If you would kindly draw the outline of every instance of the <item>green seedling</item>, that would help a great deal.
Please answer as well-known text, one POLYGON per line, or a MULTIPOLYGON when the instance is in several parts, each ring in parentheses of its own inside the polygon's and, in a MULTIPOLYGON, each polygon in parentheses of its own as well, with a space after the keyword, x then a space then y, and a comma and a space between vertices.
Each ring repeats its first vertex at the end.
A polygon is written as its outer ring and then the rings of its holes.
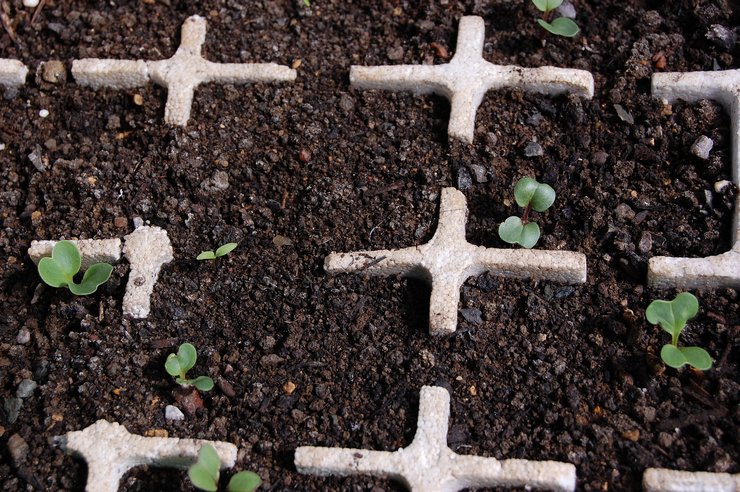
POLYGON ((195 365, 197 358, 197 353, 195 347, 189 343, 183 343, 179 348, 177 354, 172 353, 166 358, 165 367, 167 373, 174 377, 176 382, 183 386, 192 386, 201 391, 209 391, 213 388, 214 384, 213 380, 209 377, 205 376, 201 376, 191 379, 187 379, 187 372, 195 365))
POLYGON ((550 22, 549 21, 553 11, 562 4, 562 0, 531 0, 535 7, 543 13, 542 18, 537 20, 538 24, 543 28, 549 32, 556 35, 566 37, 574 37, 580 30, 576 23, 572 20, 566 17, 559 17, 550 22))
POLYGON ((539 183, 533 178, 526 177, 519 180, 515 186, 514 191, 515 200, 519 206, 525 208, 521 218, 514 216, 509 217, 499 226, 498 233, 502 240, 511 244, 517 244, 528 249, 532 248, 540 238, 540 229, 537 224, 529 221, 529 215, 531 210, 542 212, 548 209, 553 203, 555 199, 555 190, 547 184, 539 183))
POLYGON ((699 307, 697 298, 690 293, 685 292, 677 295, 672 301, 658 300, 651 302, 646 311, 646 317, 651 324, 659 324, 663 330, 671 334, 672 339, 670 344, 666 344, 662 347, 660 355, 665 364, 674 368, 679 368, 687 364, 699 370, 709 370, 712 365, 712 360, 707 351, 699 347, 678 347, 679 337, 688 320, 696 316, 699 307))
POLYGON ((226 243, 214 251, 210 250, 201 252, 196 258, 198 260, 214 260, 229 253, 235 249, 238 245, 238 243, 226 243))
POLYGON ((112 272, 113 268, 110 264, 104 263, 93 264, 86 270, 80 283, 75 283, 74 277, 81 269, 81 254, 76 245, 70 241, 63 240, 56 243, 52 251, 52 256, 43 258, 39 261, 38 268, 39 275, 46 284, 56 288, 67 287, 74 295, 88 295, 94 293, 98 287, 108 280, 112 272))
MULTIPOLYGON (((214 448, 209 445, 204 445, 199 450, 197 462, 192 465, 188 470, 188 475, 192 483, 196 488, 207 491, 217 491, 220 472, 220 460, 214 448)), ((256 473, 248 471, 241 471, 232 476, 227 486, 227 491, 232 492, 252 492, 257 489, 262 482, 260 477, 256 473)))

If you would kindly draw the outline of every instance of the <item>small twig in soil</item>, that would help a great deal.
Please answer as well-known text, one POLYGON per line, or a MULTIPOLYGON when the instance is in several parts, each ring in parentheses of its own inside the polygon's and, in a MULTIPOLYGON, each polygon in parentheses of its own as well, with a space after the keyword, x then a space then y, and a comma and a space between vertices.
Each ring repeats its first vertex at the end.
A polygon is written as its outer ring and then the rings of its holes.
POLYGON ((40 0, 39 4, 38 5, 35 10, 30 22, 32 26, 35 23, 43 8, 45 6, 46 0, 40 0))
POLYGON ((368 242, 372 242, 372 237, 376 229, 382 225, 390 219, 393 213, 394 213, 401 207, 400 205, 396 207, 384 218, 375 226, 371 229, 370 234, 369 232, 368 242))
POLYGON ((382 256, 375 259, 363 265, 358 271, 363 271, 368 269, 378 264, 387 258, 386 256, 382 256))
MULTIPOLYGON (((18 40, 16 36, 15 31, 13 27, 10 19, 3 9, 3 11, 0 11, 0 19, 4 28, 11 40, 14 44, 18 44, 18 40)), ((4 6, 6 5, 4 2, 4 6)))

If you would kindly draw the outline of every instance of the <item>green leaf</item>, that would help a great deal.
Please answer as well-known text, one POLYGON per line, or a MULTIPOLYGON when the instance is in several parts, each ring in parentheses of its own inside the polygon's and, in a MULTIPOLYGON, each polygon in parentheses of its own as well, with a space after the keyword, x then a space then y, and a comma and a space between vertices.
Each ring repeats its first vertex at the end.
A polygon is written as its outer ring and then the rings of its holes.
POLYGON ((78 248, 72 241, 63 240, 56 243, 52 252, 52 259, 57 262, 61 270, 71 276, 73 276, 79 272, 81 265, 81 256, 78 248))
POLYGON ((182 374, 180 362, 176 354, 172 353, 168 355, 165 364, 165 368, 168 374, 174 377, 178 377, 182 374))
POLYGON ((536 7, 539 10, 543 12, 548 12, 555 9, 561 5, 563 0, 532 0, 532 2, 536 7))
POLYGON ((661 358, 665 364, 673 368, 679 368, 688 362, 685 356, 679 348, 671 344, 667 344, 662 347, 660 354, 661 358))
POLYGON ((214 479, 212 474, 200 461, 192 466, 188 469, 188 475, 192 483, 196 488, 210 492, 214 492, 218 490, 217 484, 218 476, 214 479))
POLYGON ((696 316, 699 307, 698 302, 695 296, 687 292, 683 292, 678 294, 672 301, 658 300, 652 301, 646 310, 646 318, 652 324, 658 324, 667 332, 672 335, 672 341, 673 345, 677 345, 679 336, 685 325, 688 320, 696 316))
POLYGON ((539 226, 535 223, 530 222, 524 225, 520 238, 518 242, 521 246, 527 249, 530 249, 535 246, 540 236, 540 230, 539 226))
POLYGON ((90 266, 86 271, 80 284, 76 284, 71 281, 68 285, 71 292, 76 295, 89 295, 96 291, 99 286, 107 282, 113 270, 111 265, 104 263, 98 263, 90 266))
POLYGON ((540 25, 542 27, 553 34, 565 37, 572 37, 579 33, 580 30, 576 23, 571 19, 564 17, 555 18, 551 24, 539 18, 537 21, 540 25))
POLYGON ((209 391, 213 389, 214 384, 213 380, 209 377, 205 376, 200 376, 194 379, 188 380, 188 384, 195 386, 198 390, 203 391, 209 391))
POLYGON ((182 374, 187 373, 196 364, 197 358, 197 352, 195 348, 192 344, 188 343, 184 343, 179 347, 177 357, 181 368, 182 374))
POLYGON ((227 243, 218 248, 215 252, 215 257, 220 257, 225 255, 234 250, 238 245, 238 243, 227 243))
POLYGON ((217 484, 219 477, 219 471, 221 464, 220 459, 214 447, 207 444, 201 447, 198 456, 198 464, 202 465, 211 472, 213 479, 217 484))
POLYGON ((214 251, 208 250, 210 251, 204 251, 199 254, 196 258, 198 260, 212 260, 216 259, 216 255, 214 251))
POLYGON ((528 249, 534 247, 540 236, 540 231, 539 226, 535 223, 531 223, 523 224, 520 218, 515 216, 511 216, 503 223, 499 227, 498 233, 501 239, 506 242, 512 244, 518 244, 528 249))
POLYGON ((38 271, 41 278, 46 284, 56 288, 64 287, 65 286, 72 281, 72 275, 68 275, 65 271, 63 271, 58 262, 48 256, 40 260, 38 266, 38 271))
POLYGON ((532 198, 536 191, 539 184, 534 178, 524 177, 517 182, 514 189, 514 194, 515 200, 519 206, 523 208, 530 204, 532 198))
POLYGON ((515 216, 510 216, 504 222, 500 224, 498 231, 499 237, 504 241, 510 244, 516 244, 521 236, 523 225, 521 219, 515 216))
POLYGON ((232 476, 228 484, 227 489, 228 492, 252 492, 260 486, 262 482, 260 477, 256 473, 249 471, 242 471, 232 476))
POLYGON ((687 363, 696 369, 704 371, 710 369, 712 365, 712 361, 711 357, 707 351, 699 347, 680 347, 679 349, 685 358, 687 363))
POLYGON ((530 205, 532 209, 538 212, 543 212, 549 208, 554 202, 556 195, 555 190, 549 185, 540 183, 531 198, 530 205))

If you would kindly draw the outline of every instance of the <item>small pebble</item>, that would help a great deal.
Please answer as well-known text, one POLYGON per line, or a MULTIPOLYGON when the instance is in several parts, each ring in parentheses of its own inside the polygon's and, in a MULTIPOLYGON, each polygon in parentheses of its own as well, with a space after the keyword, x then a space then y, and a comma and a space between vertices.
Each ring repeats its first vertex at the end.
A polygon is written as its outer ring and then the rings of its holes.
POLYGON ((19 416, 22 405, 22 400, 19 398, 12 397, 10 398, 5 398, 3 405, 3 409, 5 412, 7 424, 11 424, 15 422, 19 416))
POLYGON ((216 384, 226 397, 232 398, 236 395, 235 391, 233 387, 227 380, 222 377, 218 377, 216 380, 216 384))
POLYGON ((114 226, 117 228, 125 228, 127 225, 127 221, 126 217, 116 217, 114 220, 114 226))
POLYGON ((16 338, 16 342, 19 344, 24 345, 29 343, 31 339, 31 335, 29 330, 26 328, 21 328, 18 333, 16 338))
POLYGON ((58 60, 48 60, 50 61, 43 62, 41 66, 41 76, 44 81, 55 84, 66 81, 66 69, 64 63, 58 60))
POLYGON ((719 193, 723 192, 726 188, 732 186, 732 182, 728 180, 720 180, 722 181, 715 182, 714 185, 714 191, 718 193, 719 193))
POLYGON ((470 170, 473 174, 474 178, 477 183, 484 183, 488 181, 486 168, 484 166, 477 164, 472 164, 468 166, 470 170))
POLYGON ((643 254, 649 253, 652 248, 653 244, 652 234, 648 231, 644 231, 641 236, 639 242, 638 246, 638 250, 643 254))
POLYGON ((629 205, 622 203, 617 205, 615 212, 618 219, 624 221, 629 221, 635 218, 635 213, 629 205))
POLYGON ((457 188, 462 191, 466 190, 473 185, 473 181, 471 176, 468 170, 464 167, 460 167, 457 172, 457 188))
POLYGON ((625 122, 631 125, 634 124, 634 119, 632 115, 627 111, 619 104, 613 104, 614 107, 620 119, 625 122))
POLYGON ((140 217, 134 217, 133 220, 133 224, 135 229, 137 229, 143 226, 144 224, 143 219, 140 217))
POLYGON ((734 30, 718 24, 713 24, 706 33, 706 38, 715 44, 727 50, 733 48, 737 41, 737 35, 734 30))
POLYGON ((38 384, 34 381, 30 379, 23 379, 19 385, 16 391, 16 397, 21 398, 26 398, 32 395, 33 391, 37 388, 38 384))
POLYGON ((563 17, 572 19, 576 19, 576 10, 571 1, 565 0, 560 6, 556 8, 556 12, 560 14, 563 17))
POLYGON ((714 143, 713 140, 706 136, 702 135, 693 143, 690 150, 692 154, 704 160, 707 160, 714 143))
POLYGON ((302 162, 306 163, 310 161, 312 156, 309 150, 304 149, 299 152, 299 160, 302 162))
POLYGON ((140 106, 142 106, 144 102, 144 97, 139 94, 135 94, 133 97, 133 101, 135 105, 140 106))
POLYGON ((605 165, 609 156, 606 152, 600 151, 599 151, 593 154, 593 160, 596 165, 600 166, 605 165))
POLYGON ((28 8, 34 8, 38 6, 40 0, 23 0, 23 5, 28 8))
POLYGON ((289 381, 284 384, 283 389, 283 390, 287 395, 291 395, 295 390, 297 386, 293 383, 293 382, 289 381))
POLYGON ((483 322, 482 318, 482 314, 480 310, 476 308, 467 308, 459 310, 465 320, 470 323, 477 325, 481 324, 483 322))
POLYGON ((23 463, 30 450, 29 446, 23 438, 18 434, 14 434, 8 439, 7 446, 9 452, 13 461, 17 465, 23 463))
POLYGON ((42 118, 45 118, 49 116, 49 111, 45 109, 41 109, 39 112, 39 116, 42 118))
POLYGON ((527 157, 531 157, 542 156, 544 153, 542 146, 537 142, 533 141, 528 143, 524 150, 524 155, 527 157))
POLYGON ((173 405, 167 405, 165 408, 165 416, 166 420, 179 421, 184 420, 185 416, 183 412, 177 407, 173 405))

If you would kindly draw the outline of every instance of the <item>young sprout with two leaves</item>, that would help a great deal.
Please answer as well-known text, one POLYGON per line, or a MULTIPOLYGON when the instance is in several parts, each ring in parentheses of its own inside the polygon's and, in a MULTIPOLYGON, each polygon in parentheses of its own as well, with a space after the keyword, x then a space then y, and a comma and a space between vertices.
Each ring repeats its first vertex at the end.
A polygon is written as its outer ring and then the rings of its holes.
POLYGON ((547 184, 539 183, 534 178, 526 177, 519 180, 514 189, 515 200, 519 206, 525 208, 522 217, 511 216, 499 226, 498 232, 501 239, 509 244, 517 244, 528 249, 532 248, 537 242, 540 236, 540 227, 535 223, 529 221, 529 215, 531 210, 542 212, 548 209, 553 203, 555 199, 555 190, 547 184))
POLYGON ((214 260, 229 253, 235 249, 238 245, 238 243, 226 243, 214 251, 210 250, 201 252, 196 258, 198 260, 214 260))
POLYGON ((74 277, 81 269, 81 254, 76 245, 70 241, 64 240, 56 243, 52 251, 52 256, 43 258, 39 261, 38 268, 39 275, 46 284, 56 288, 67 287, 73 294, 82 296, 94 293, 98 287, 107 281, 112 273, 113 267, 106 263, 97 263, 92 265, 86 270, 80 283, 75 283, 74 277))
POLYGON ((556 35, 566 37, 574 37, 580 30, 576 23, 568 17, 559 17, 549 22, 552 12, 562 4, 563 0, 531 0, 535 7, 543 13, 542 19, 537 19, 538 24, 543 28, 549 32, 556 35))
POLYGON ((699 307, 697 298, 688 292, 684 292, 677 295, 672 301, 658 300, 651 302, 646 311, 646 317, 651 324, 658 324, 673 337, 670 344, 663 345, 660 354, 662 359, 669 367, 679 368, 687 364, 699 370, 709 370, 712 365, 712 360, 707 351, 699 347, 678 347, 679 337, 688 320, 696 316, 699 307))
POLYGON ((197 360, 197 353, 195 347, 189 343, 183 343, 179 348, 177 354, 172 353, 166 358, 165 367, 167 373, 174 377, 176 382, 182 386, 192 386, 201 391, 209 391, 213 388, 214 384, 213 380, 209 377, 205 376, 201 376, 188 380, 187 373, 195 364, 197 360))
MULTIPOLYGON (((188 469, 188 475, 193 485, 199 489, 212 492, 218 490, 218 483, 220 475, 220 460, 214 448, 209 445, 203 445, 199 451, 197 462, 188 469)), ((248 471, 241 471, 232 476, 227 486, 227 492, 252 492, 257 489, 261 483, 261 479, 256 473, 248 471)))

